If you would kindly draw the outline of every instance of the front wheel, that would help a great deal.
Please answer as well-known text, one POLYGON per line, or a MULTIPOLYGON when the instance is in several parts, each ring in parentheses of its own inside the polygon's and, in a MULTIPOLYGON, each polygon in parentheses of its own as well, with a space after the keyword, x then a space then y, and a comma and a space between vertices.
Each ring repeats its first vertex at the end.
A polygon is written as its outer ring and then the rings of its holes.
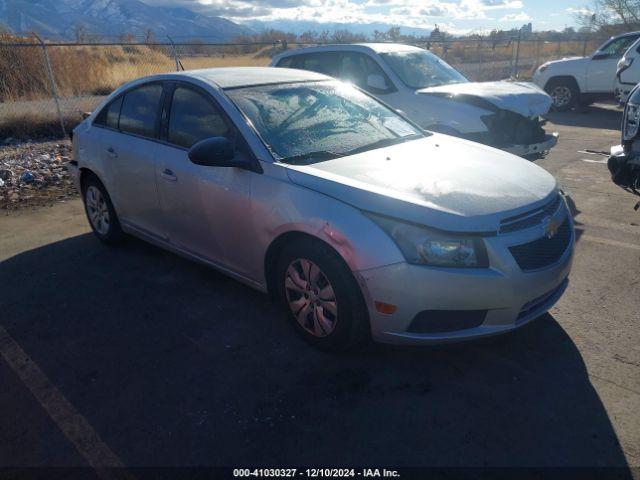
POLYGON ((280 299, 298 333, 308 342, 322 349, 333 351, 347 350, 363 344, 369 337, 369 325, 367 309, 360 289, 352 273, 341 257, 326 244, 319 240, 305 239, 286 246, 280 256, 277 268, 278 291, 280 299))
POLYGON ((551 80, 546 87, 545 90, 551 97, 553 101, 553 108, 557 111, 567 111, 579 103, 580 92, 576 85, 572 82, 567 80, 551 80))

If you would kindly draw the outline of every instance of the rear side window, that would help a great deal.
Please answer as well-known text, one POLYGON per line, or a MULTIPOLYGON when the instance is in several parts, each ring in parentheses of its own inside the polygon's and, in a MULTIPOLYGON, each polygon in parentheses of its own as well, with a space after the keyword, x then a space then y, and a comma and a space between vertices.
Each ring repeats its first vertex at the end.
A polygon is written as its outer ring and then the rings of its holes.
POLYGON ((155 137, 157 114, 163 87, 159 84, 151 84, 137 88, 126 93, 123 101, 120 116, 119 127, 121 131, 148 137, 155 137))
POLYGON ((277 67, 282 68, 291 68, 292 66, 293 58, 295 57, 286 57, 278 62, 277 67))
POLYGON ((330 76, 336 76, 338 72, 338 54, 334 52, 322 52, 320 53, 313 53, 295 56, 291 64, 291 67, 316 72, 330 76))
POLYGON ((218 109, 206 95, 189 88, 177 86, 174 91, 170 111, 168 130, 168 141, 173 144, 187 148, 201 140, 212 137, 229 137, 230 130, 222 115, 218 109))
POLYGON ((118 129, 118 125, 121 107, 122 105, 123 97, 121 96, 114 100, 105 107, 102 110, 97 116, 94 122, 94 124, 111 128, 118 129))

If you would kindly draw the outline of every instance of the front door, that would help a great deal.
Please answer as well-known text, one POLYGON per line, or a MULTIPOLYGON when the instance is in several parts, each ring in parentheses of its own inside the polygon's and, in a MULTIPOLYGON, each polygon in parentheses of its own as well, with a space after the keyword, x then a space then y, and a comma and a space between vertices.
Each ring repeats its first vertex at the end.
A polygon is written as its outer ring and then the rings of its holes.
POLYGON ((587 92, 613 92, 615 83, 615 78, 617 63, 631 44, 637 40, 638 36, 629 35, 613 39, 607 43, 592 55, 591 59, 588 63, 586 79, 587 92))
MULTIPOLYGON (((239 246, 249 238, 253 238, 250 194, 251 182, 256 174, 239 168, 202 166, 192 163, 188 157, 188 148, 202 139, 221 136, 236 140, 239 135, 208 93, 191 85, 178 83, 168 96, 165 104, 168 112, 163 134, 166 144, 159 146, 157 169, 158 185, 166 230, 171 243, 180 249, 241 273, 245 273, 239 252, 243 249, 239 246)), ((249 155, 247 149, 241 146, 244 142, 238 141, 236 155, 249 155)))

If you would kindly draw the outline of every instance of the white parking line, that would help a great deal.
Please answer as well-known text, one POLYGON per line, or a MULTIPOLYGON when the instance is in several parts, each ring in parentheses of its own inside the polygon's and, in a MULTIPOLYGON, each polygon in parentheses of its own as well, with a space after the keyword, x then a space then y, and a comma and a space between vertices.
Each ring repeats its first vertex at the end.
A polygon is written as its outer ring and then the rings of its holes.
POLYGON ((590 163, 596 163, 605 164, 607 163, 607 159, 598 160, 592 159, 587 159, 583 158, 582 161, 590 163))
POLYGON ((56 425, 95 471, 99 477, 105 480, 122 479, 133 479, 134 477, 124 470, 124 466, 118 458, 102 440, 97 433, 87 421, 52 383, 37 365, 9 334, 6 329, 0 326, 0 354, 34 396, 56 425))
POLYGON ((583 235, 579 237, 581 241, 582 240, 613 246, 636 250, 640 251, 640 245, 626 242, 622 242, 594 236, 588 235, 583 235))

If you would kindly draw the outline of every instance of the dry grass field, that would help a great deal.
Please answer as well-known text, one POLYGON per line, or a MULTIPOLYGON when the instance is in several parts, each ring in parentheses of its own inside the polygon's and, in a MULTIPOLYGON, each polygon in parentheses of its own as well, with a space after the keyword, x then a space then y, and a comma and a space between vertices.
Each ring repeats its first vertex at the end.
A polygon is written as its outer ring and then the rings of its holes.
MULTIPOLYGON (((169 45, 96 45, 87 46, 68 45, 47 47, 60 99, 60 106, 69 130, 82 119, 82 112, 92 110, 102 97, 127 81, 151 74, 175 71, 176 66, 173 48, 169 45)), ((13 37, 5 34, 0 36, 0 64, 0 143, 5 137, 28 138, 59 135, 61 130, 47 72, 43 49, 39 46, 13 46, 6 43, 34 43, 34 39, 13 37)), ((441 43, 420 44, 458 68, 471 79, 480 81, 501 79, 512 75, 516 49, 515 42, 503 42, 493 45, 487 39, 448 42, 446 50, 441 43)), ((175 46, 182 65, 187 70, 211 67, 268 65, 274 48, 249 45, 229 47, 200 44, 175 46)), ((519 78, 528 79, 538 65, 549 60, 593 51, 599 42, 562 42, 522 41, 519 48, 519 67, 517 71, 519 78)))
MULTIPOLYGON (((147 75, 177 70, 171 46, 119 45, 97 46, 59 46, 47 47, 64 117, 69 130, 80 120, 82 112, 92 110, 100 99, 125 82, 147 75)), ((59 135, 60 129, 42 48, 34 46, 0 46, 0 139, 8 137, 18 138, 59 135)), ((199 53, 179 51, 180 60, 183 67, 188 70, 213 67, 267 65, 270 58, 259 51, 246 54, 217 48, 199 53)))

